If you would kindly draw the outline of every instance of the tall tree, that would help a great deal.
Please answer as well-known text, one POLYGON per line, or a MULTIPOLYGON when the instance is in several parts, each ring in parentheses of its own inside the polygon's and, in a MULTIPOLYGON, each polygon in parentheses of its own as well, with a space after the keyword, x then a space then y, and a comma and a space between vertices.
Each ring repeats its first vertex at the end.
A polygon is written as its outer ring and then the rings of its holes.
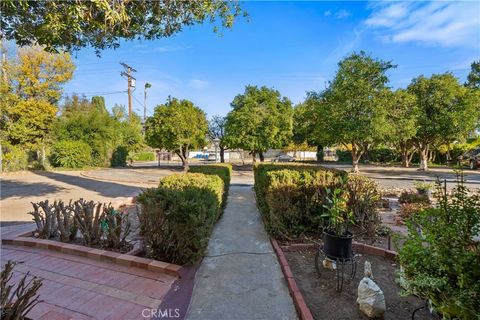
POLYGON ((388 81, 386 71, 394 67, 391 62, 384 61, 372 58, 363 52, 353 54, 339 62, 339 68, 334 79, 325 93, 326 101, 325 120, 332 135, 337 142, 351 149, 352 159, 352 171, 358 172, 358 163, 364 152, 374 144, 382 140, 386 133, 386 107, 383 103, 388 81))
POLYGON ((147 118, 145 135, 147 144, 154 148, 165 149, 176 153, 181 160, 184 170, 187 171, 189 166, 189 150, 203 148, 207 143, 206 138, 208 134, 208 124, 205 113, 198 107, 194 105, 191 101, 169 98, 165 104, 156 106, 153 117, 147 118))
POLYGON ((467 81, 465 85, 470 88, 475 89, 480 89, 480 60, 472 62, 471 66, 471 70, 467 77, 467 81))
POLYGON ((68 53, 55 54, 44 51, 42 47, 36 46, 30 47, 17 48, 16 56, 8 63, 8 77, 9 85, 13 93, 17 94, 22 99, 32 99, 49 101, 49 103, 56 104, 60 98, 62 93, 62 85, 72 79, 75 67, 68 53))
POLYGON ((419 113, 417 120, 417 132, 413 140, 414 145, 418 149, 421 161, 419 170, 428 170, 428 152, 430 147, 436 143, 449 144, 453 141, 464 136, 473 129, 476 123, 478 115, 478 96, 460 84, 456 78, 450 73, 433 75, 429 78, 422 76, 415 78, 409 86, 407 90, 416 96, 416 103, 419 113))
POLYGON ((220 115, 216 115, 212 117, 212 118, 209 122, 209 137, 213 142, 213 140, 217 140, 218 142, 218 146, 220 150, 220 157, 221 163, 225 163, 224 155, 226 146, 225 135, 225 131, 226 117, 218 116, 220 115))
POLYGON ((231 104, 233 109, 228 113, 225 126, 226 140, 229 147, 238 148, 250 151, 255 163, 257 154, 259 155, 260 161, 264 161, 264 152, 271 148, 280 148, 288 144, 292 135, 292 123, 293 109, 290 101, 287 97, 282 97, 279 91, 265 87, 247 86, 244 93, 236 96, 231 104))
POLYGON ((220 26, 225 27, 232 27, 234 20, 243 12, 237 2, 208 0, 200 1, 133 1, 101 0, 89 1, 77 0, 69 1, 57 0, 49 1, 5 0, 0 2, 0 21, 7 40, 13 40, 20 46, 39 44, 46 47, 50 51, 75 50, 90 46, 94 48, 98 54, 100 50, 119 47, 121 39, 131 40, 136 39, 156 39, 168 37, 182 30, 183 26, 189 26, 207 21, 214 25, 214 31, 220 26))
POLYGON ((298 144, 307 143, 309 146, 317 148, 317 161, 323 161, 323 151, 324 147, 332 144, 334 140, 328 127, 329 123, 324 115, 328 112, 328 106, 325 101, 324 92, 308 92, 305 101, 299 104, 294 108, 293 119, 293 141, 298 144))
POLYGON ((415 96, 403 89, 398 89, 397 91, 387 94, 385 103, 388 107, 388 114, 387 121, 389 130, 388 131, 388 140, 396 149, 401 155, 403 166, 408 168, 415 150, 413 143, 413 138, 417 131, 417 123, 418 111, 415 102, 415 96))

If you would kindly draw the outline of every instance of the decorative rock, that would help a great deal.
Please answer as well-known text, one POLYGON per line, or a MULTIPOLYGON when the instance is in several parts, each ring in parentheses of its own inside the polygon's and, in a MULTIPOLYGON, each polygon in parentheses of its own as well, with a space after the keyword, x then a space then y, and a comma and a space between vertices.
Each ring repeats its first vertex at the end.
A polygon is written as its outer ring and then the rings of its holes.
POLYGON ((382 291, 375 282, 371 279, 372 275, 371 264, 367 260, 365 263, 365 268, 364 272, 365 276, 360 282, 358 289, 358 293, 357 304, 359 305, 359 309, 369 318, 376 318, 381 317, 385 314, 386 308, 385 297, 382 291))
POLYGON ((336 270, 337 269, 336 262, 330 259, 326 258, 327 259, 324 259, 322 264, 325 269, 334 270, 336 270))

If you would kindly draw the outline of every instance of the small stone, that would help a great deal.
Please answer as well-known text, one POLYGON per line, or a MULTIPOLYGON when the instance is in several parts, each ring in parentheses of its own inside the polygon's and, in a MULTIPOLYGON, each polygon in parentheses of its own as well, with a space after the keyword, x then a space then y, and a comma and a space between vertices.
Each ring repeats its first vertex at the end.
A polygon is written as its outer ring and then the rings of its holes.
POLYGON ((334 261, 330 259, 327 258, 323 260, 323 267, 326 269, 332 270, 336 270, 337 267, 335 261, 334 261))

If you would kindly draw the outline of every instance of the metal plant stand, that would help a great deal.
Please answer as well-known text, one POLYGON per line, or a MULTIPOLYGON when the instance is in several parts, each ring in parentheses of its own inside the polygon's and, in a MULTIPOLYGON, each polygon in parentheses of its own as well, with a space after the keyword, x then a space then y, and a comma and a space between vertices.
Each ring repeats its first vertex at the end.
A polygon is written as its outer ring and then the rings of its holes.
POLYGON ((323 245, 319 245, 315 258, 315 265, 318 276, 320 277, 322 273, 323 265, 323 261, 327 258, 336 264, 336 280, 337 284, 336 288, 337 292, 341 292, 343 288, 345 269, 350 268, 349 274, 350 280, 355 278, 357 266, 356 255, 352 253, 352 257, 344 258, 328 256, 327 255, 324 250, 323 245))

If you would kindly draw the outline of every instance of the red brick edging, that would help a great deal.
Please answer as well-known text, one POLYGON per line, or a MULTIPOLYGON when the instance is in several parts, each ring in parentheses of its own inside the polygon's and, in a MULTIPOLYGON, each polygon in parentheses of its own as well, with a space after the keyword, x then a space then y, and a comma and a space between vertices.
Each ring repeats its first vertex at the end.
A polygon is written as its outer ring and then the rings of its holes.
MULTIPOLYGON (((40 239, 32 237, 33 230, 10 236, 2 237, 1 243, 5 245, 14 245, 46 249, 101 261, 106 261, 120 265, 131 267, 135 267, 152 271, 166 273, 180 278, 182 266, 170 263, 135 256, 141 249, 139 243, 135 244, 132 250, 126 254, 110 251, 92 248, 80 245, 44 239, 40 239)), ((136 202, 134 197, 132 197, 125 201, 114 203, 119 207, 136 202)))
MULTIPOLYGON (((286 258, 283 252, 295 252, 304 250, 311 251, 318 249, 318 245, 313 243, 301 244, 293 244, 284 246, 280 246, 276 240, 270 237, 271 242, 281 266, 282 271, 287 282, 290 294, 292 297, 296 308, 299 315, 302 320, 313 320, 313 316, 304 299, 296 283, 286 258)), ((395 260, 399 256, 397 252, 357 242, 353 242, 352 247, 358 253, 370 254, 383 257, 390 260, 395 260)))
POLYGON ((306 304, 302 295, 296 283, 292 273, 285 256, 282 250, 275 239, 271 238, 271 242, 278 259, 281 266, 282 271, 286 279, 289 291, 301 320, 314 320, 310 310, 306 304))

